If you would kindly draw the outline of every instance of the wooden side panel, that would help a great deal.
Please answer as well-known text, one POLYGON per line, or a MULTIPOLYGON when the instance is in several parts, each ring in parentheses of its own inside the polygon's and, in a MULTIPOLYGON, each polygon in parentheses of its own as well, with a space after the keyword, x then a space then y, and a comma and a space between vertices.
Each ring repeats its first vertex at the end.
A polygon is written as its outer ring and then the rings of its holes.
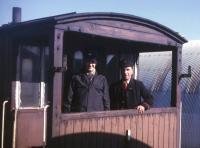
POLYGON ((96 132, 98 125, 98 121, 94 118, 95 119, 90 119, 90 131, 91 141, 89 143, 89 147, 96 147, 97 143, 97 139, 98 141, 97 137, 96 132))
MULTIPOLYGON (((174 148, 177 148, 177 143, 179 139, 176 138, 178 137, 180 137, 176 135, 180 133, 176 132, 173 132, 174 136, 173 135, 174 139, 174 148)), ((177 117, 173 118, 175 119, 174 127, 174 131, 180 131, 176 129, 179 127, 177 126, 178 120, 177 122, 177 117)))
MULTIPOLYGON (((133 139, 137 139, 137 116, 131 116, 130 119, 130 124, 131 122, 130 128, 131 126, 130 130, 131 128, 131 138, 133 139)), ((137 144, 136 141, 137 140, 133 140, 132 142, 131 140, 131 147, 135 146, 137 144)))
POLYGON ((74 120, 65 120, 61 123, 60 127, 60 136, 62 136, 64 128, 63 124, 65 124, 65 135, 67 139, 65 143, 66 147, 81 148, 103 148, 101 147, 108 148, 106 147, 113 148, 139 147, 154 148, 176 148, 176 131, 177 133, 176 126, 177 123, 176 118, 176 113, 172 112, 161 112, 159 113, 153 113, 125 115, 109 116, 101 117, 101 116, 93 118, 81 118, 74 120), (131 137, 129 141, 126 133, 128 129, 131 131, 131 137))
POLYGON ((149 135, 148 131, 149 133, 149 116, 147 115, 143 117, 143 129, 142 133, 143 131, 142 140, 144 143, 148 143, 148 138, 152 135, 149 135))
POLYGON ((136 125, 137 123, 136 127, 137 126, 136 132, 137 130, 137 136, 136 141, 137 139, 137 145, 136 143, 137 147, 141 147, 140 143, 142 140, 142 138, 143 134, 142 136, 143 132, 143 127, 142 129, 143 125, 143 116, 142 115, 138 115, 136 125))
MULTIPOLYGON (((112 119, 108 117, 106 117, 104 122, 105 124, 105 132, 106 134, 110 134, 112 132, 112 128, 111 123, 112 119)), ((111 148, 112 146, 112 138, 110 136, 106 136, 103 138, 106 138, 106 143, 104 143, 104 148, 111 148)))
POLYGON ((153 137, 154 139, 154 148, 159 148, 158 142, 159 142, 158 138, 159 140, 159 116, 157 113, 154 117, 154 129, 153 127, 154 131, 153 137))
POLYGON ((158 138, 158 146, 159 148, 164 147, 164 121, 165 119, 163 114, 160 114, 159 119, 159 127, 158 131, 159 129, 158 138))
POLYGON ((26 111, 19 111, 17 116, 16 125, 17 125, 16 128, 17 129, 16 134, 16 148, 27 148, 33 146, 41 146, 43 141, 43 111, 41 110, 28 110, 26 111))
POLYGON ((169 115, 167 114, 164 115, 165 120, 164 125, 164 148, 169 148, 169 115))
MULTIPOLYGON (((112 130, 111 134, 114 135, 118 133, 118 118, 117 117, 113 117, 112 119, 111 117, 111 122, 112 130)), ((112 141, 112 147, 116 147, 117 148, 118 144, 117 137, 113 136, 112 141)))
MULTIPOLYGON (((78 120, 74 120, 74 128, 73 133, 77 135, 80 134, 82 129, 81 130, 82 125, 81 127, 81 122, 78 120)), ((77 136, 76 141, 74 141, 75 148, 76 147, 80 147, 81 145, 81 140, 82 140, 80 136, 77 136)))

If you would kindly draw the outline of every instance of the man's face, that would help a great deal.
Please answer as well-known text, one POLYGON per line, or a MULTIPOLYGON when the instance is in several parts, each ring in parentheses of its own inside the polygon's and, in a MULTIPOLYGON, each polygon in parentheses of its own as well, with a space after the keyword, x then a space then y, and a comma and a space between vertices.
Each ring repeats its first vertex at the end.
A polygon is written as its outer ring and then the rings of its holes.
POLYGON ((86 62, 86 69, 88 73, 95 73, 96 69, 96 63, 89 61, 91 62, 86 62))
POLYGON ((123 80, 130 80, 133 74, 133 68, 131 67, 124 67, 122 70, 122 76, 123 80))

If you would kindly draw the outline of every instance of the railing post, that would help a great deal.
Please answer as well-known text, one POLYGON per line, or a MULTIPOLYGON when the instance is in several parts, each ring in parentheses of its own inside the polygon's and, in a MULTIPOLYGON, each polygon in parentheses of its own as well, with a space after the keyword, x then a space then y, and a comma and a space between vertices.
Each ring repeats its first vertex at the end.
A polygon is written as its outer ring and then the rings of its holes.
POLYGON ((6 101, 3 102, 2 115, 2 127, 1 140, 1 148, 4 148, 4 130, 5 116, 5 109, 6 103, 8 103, 7 99, 6 101))
POLYGON ((44 118, 43 131, 43 148, 45 148, 46 144, 46 130, 47 126, 46 128, 47 114, 47 109, 49 106, 50 105, 46 105, 44 108, 44 118))

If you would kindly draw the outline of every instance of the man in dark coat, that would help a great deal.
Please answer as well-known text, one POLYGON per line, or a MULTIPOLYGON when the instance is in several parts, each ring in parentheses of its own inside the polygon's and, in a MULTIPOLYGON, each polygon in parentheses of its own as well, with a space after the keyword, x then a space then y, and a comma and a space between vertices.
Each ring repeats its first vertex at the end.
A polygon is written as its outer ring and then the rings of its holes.
POLYGON ((65 107, 65 111, 70 112, 83 112, 100 111, 109 110, 110 108, 109 88, 108 85, 106 78, 102 75, 98 75, 96 71, 97 60, 96 59, 93 55, 90 55, 86 60, 85 65, 85 69, 84 73, 79 74, 72 77, 72 79, 71 83, 69 87, 67 98, 64 105, 65 107))
POLYGON ((146 110, 150 108, 150 107, 153 103, 153 97, 148 90, 147 90, 142 82, 138 80, 133 79, 133 72, 134 72, 133 68, 133 64, 128 60, 122 60, 120 64, 121 69, 122 79, 119 81, 115 83, 110 86, 111 108, 112 109, 136 109, 139 111, 138 112, 142 113, 146 110))

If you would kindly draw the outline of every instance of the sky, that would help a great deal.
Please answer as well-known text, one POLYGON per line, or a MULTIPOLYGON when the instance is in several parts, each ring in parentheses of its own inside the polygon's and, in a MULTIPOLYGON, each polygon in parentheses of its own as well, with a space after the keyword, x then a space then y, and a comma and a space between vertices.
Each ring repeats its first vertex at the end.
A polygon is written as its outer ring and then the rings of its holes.
POLYGON ((9 23, 12 19, 12 7, 22 7, 22 21, 26 21, 35 19, 45 17, 63 14, 73 12, 81 13, 86 12, 113 12, 120 13, 129 14, 145 18, 159 23, 177 32, 188 40, 200 40, 200 0, 0 0, 0 25, 9 23))

